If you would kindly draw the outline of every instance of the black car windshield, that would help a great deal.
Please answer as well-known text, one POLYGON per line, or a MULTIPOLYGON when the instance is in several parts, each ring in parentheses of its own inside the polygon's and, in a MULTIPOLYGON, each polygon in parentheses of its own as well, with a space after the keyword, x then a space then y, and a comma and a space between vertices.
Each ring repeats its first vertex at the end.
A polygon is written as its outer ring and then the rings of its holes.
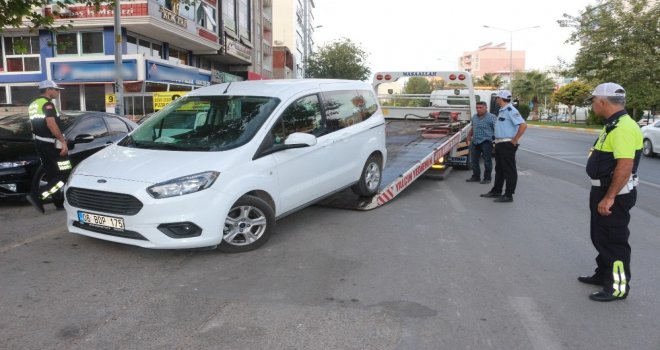
POLYGON ((279 99, 271 97, 239 96, 187 96, 175 101, 143 122, 133 133, 117 144, 121 146, 153 149, 191 151, 222 151, 232 149, 243 145, 251 140, 279 103, 279 99))
MULTIPOLYGON (((32 131, 28 114, 23 113, 0 117, 0 138, 7 140, 32 140, 32 131)), ((61 114, 60 117, 60 126, 61 130, 66 130, 75 120, 80 114, 72 115, 61 114)))

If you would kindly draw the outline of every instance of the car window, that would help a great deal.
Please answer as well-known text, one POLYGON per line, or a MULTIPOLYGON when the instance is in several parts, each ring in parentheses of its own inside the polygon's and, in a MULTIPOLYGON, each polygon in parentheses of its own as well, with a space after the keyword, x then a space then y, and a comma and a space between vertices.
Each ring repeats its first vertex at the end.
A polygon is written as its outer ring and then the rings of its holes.
POLYGON ((17 140, 32 140, 32 133, 28 115, 26 114, 18 114, 2 117, 0 119, 0 138, 4 139, 17 140))
POLYGON ((324 107, 326 118, 326 132, 333 132, 360 122, 363 120, 362 115, 363 108, 359 105, 362 101, 355 90, 347 90, 345 91, 332 91, 323 93, 324 107))
POLYGON ((69 137, 74 138, 79 135, 83 134, 87 134, 91 135, 95 138, 103 137, 108 135, 108 131, 106 125, 101 117, 94 116, 85 118, 75 125, 70 133, 69 137))
POLYGON ((275 144, 283 144, 285 139, 292 133, 297 132, 309 133, 319 137, 326 131, 322 124, 322 116, 319 99, 318 95, 311 95, 299 99, 289 105, 271 131, 273 138, 275 144))
POLYGON ((123 121, 118 118, 114 117, 106 117, 105 120, 106 121, 111 135, 117 134, 126 133, 129 131, 128 126, 123 121))

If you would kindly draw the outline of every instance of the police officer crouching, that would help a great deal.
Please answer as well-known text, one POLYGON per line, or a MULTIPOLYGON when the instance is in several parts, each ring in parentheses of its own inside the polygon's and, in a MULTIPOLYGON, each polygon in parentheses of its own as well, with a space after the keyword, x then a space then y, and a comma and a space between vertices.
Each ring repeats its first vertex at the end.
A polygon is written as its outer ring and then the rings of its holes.
POLYGON ((64 197, 61 190, 71 170, 71 163, 68 157, 68 148, 65 138, 61 131, 61 121, 57 110, 51 99, 58 98, 61 87, 51 80, 43 80, 39 85, 41 96, 36 99, 29 105, 28 112, 32 129, 35 145, 45 172, 45 176, 48 181, 44 191, 39 194, 40 188, 33 188, 26 198, 39 212, 45 213, 43 204, 50 196, 54 205, 59 209, 63 208, 64 197))
POLYGON ((593 276, 579 276, 578 280, 584 283, 602 286, 602 290, 589 295, 590 300, 605 302, 625 299, 629 295, 631 274, 630 268, 631 248, 628 242, 630 233, 628 226, 630 219, 630 209, 635 205, 637 196, 636 187, 638 183, 636 175, 643 147, 643 137, 639 127, 625 111, 625 90, 620 85, 613 83, 605 83, 597 86, 590 97, 593 110, 598 117, 605 118, 606 123, 594 145, 587 162, 586 171, 591 180, 590 203, 591 221, 590 228, 591 240, 598 253, 596 259, 597 267, 593 276))

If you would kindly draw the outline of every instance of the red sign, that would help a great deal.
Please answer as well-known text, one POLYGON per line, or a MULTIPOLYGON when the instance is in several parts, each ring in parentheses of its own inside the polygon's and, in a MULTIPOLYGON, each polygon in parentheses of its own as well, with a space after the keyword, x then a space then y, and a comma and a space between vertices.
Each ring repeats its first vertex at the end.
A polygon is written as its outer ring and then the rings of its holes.
MULTIPOLYGON (((89 18, 114 17, 114 9, 107 5, 102 5, 97 12, 93 6, 74 6, 64 7, 59 10, 59 16, 55 16, 56 19, 83 18, 89 18)), ((142 3, 140 4, 121 4, 121 17, 142 16, 148 16, 148 3, 142 3)), ((52 15, 53 9, 51 8, 46 8, 46 15, 52 15)))
POLYGON ((201 37, 211 41, 215 43, 218 43, 218 37, 214 34, 210 32, 200 28, 198 28, 198 35, 201 37))

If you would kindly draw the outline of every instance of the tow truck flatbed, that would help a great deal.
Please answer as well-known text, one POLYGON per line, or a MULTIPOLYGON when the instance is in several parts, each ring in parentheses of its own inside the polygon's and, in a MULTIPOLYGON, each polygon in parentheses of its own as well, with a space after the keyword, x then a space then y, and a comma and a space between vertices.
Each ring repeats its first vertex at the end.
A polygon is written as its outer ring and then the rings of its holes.
POLYGON ((321 201, 318 205, 345 209, 366 210, 373 209, 391 200, 429 169, 442 157, 448 154, 464 137, 470 127, 467 122, 447 123, 429 121, 428 119, 397 119, 395 120, 387 120, 386 133, 387 161, 381 175, 381 182, 378 193, 371 197, 360 197, 356 195, 349 189, 341 191, 321 201), (431 126, 434 130, 442 132, 425 132, 431 126))

